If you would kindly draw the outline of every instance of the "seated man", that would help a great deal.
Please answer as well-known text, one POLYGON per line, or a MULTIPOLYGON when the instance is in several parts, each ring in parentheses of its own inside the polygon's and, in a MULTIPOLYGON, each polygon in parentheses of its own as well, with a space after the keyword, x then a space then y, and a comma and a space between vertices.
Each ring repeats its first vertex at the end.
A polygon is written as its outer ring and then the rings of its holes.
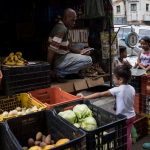
POLYGON ((69 44, 68 33, 68 29, 69 29, 75 25, 76 17, 76 12, 72 9, 69 8, 64 11, 64 14, 61 20, 55 25, 50 34, 49 39, 48 54, 47 58, 48 62, 52 65, 52 68, 56 71, 56 75, 61 78, 65 78, 67 75, 72 74, 78 74, 80 70, 84 69, 89 66, 92 65, 92 58, 88 55, 90 55, 90 51, 86 49, 85 50, 83 46, 72 46, 70 42, 69 44))

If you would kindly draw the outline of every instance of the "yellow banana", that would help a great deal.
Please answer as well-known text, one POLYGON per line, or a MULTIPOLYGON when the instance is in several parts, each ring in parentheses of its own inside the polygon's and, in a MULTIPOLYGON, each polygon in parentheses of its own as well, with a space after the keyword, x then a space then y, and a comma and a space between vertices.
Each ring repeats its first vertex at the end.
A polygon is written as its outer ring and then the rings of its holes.
POLYGON ((21 58, 19 59, 25 63, 27 63, 27 60, 23 59, 25 58, 21 58))
POLYGON ((16 64, 14 61, 10 62, 12 61, 8 61, 4 64, 9 65, 11 65, 12 66, 16 64))
POLYGON ((14 59, 17 63, 18 59, 17 55, 14 55, 14 59))
POLYGON ((18 62, 17 60, 16 65, 20 66, 25 65, 24 61, 22 61, 18 59, 18 62))
POLYGON ((25 65, 24 62, 17 62, 16 65, 19 66, 24 66, 25 65))
POLYGON ((8 56, 4 59, 3 63, 6 63, 8 61, 9 57, 8 56))
POLYGON ((12 61, 14 61, 14 55, 10 55, 12 56, 9 55, 9 60, 12 61))
POLYGON ((11 52, 9 55, 10 57, 14 55, 14 52, 11 52))
POLYGON ((22 56, 22 54, 23 53, 19 52, 14 53, 19 56, 22 56))

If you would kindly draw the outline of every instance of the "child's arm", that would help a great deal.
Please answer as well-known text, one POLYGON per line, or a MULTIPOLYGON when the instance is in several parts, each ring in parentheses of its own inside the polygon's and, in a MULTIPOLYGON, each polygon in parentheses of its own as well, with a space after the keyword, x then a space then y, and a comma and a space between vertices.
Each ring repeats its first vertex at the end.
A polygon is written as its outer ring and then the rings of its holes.
POLYGON ((124 64, 130 66, 128 67, 132 68, 132 66, 128 60, 126 60, 125 59, 124 64))
POLYGON ((138 66, 143 69, 146 69, 141 62, 140 57, 140 56, 142 52, 142 49, 138 54, 137 62, 136 66, 138 66))
POLYGON ((105 96, 111 96, 112 95, 109 90, 107 91, 101 92, 97 92, 93 94, 86 96, 81 97, 86 100, 87 99, 92 99, 105 96))
POLYGON ((141 69, 146 69, 142 63, 140 63, 138 64, 141 69))
POLYGON ((150 69, 150 64, 146 69, 146 71, 149 71, 150 69))
POLYGON ((113 63, 113 70, 118 64, 118 60, 114 60, 113 63))

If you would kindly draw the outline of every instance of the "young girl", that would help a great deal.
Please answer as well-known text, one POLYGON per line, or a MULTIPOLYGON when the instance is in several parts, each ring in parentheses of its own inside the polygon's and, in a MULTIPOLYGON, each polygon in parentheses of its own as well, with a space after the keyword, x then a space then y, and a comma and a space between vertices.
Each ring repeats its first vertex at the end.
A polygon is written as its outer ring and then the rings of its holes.
POLYGON ((98 92, 87 96, 83 96, 81 92, 81 94, 80 96, 84 99, 91 99, 104 96, 111 96, 111 95, 116 97, 116 114, 121 114, 126 116, 127 118, 127 150, 131 150, 132 143, 131 136, 131 129, 134 121, 135 115, 134 104, 134 100, 135 92, 134 88, 130 85, 128 83, 131 77, 131 73, 130 68, 128 65, 120 65, 122 66, 118 66, 114 69, 113 80, 116 86, 117 87, 112 88, 107 91, 102 92, 98 92))
POLYGON ((116 57, 113 63, 113 68, 114 68, 119 65, 124 65, 125 64, 130 66, 131 67, 133 66, 128 62, 126 58, 127 58, 127 50, 125 46, 119 46, 119 56, 117 59, 116 57))
POLYGON ((149 71, 150 69, 150 38, 146 36, 145 36, 141 38, 140 43, 142 50, 139 52, 136 66, 134 67, 136 67, 139 66, 137 67, 147 70, 145 71, 149 71))

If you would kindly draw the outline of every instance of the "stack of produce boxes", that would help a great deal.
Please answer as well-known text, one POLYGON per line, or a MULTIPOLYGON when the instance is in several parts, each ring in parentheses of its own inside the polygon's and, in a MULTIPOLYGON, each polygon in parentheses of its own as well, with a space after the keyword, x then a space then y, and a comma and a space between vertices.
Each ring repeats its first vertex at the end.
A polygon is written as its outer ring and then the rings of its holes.
MULTIPOLYGON (((6 136, 10 141, 11 146, 13 146, 9 148, 19 150, 25 149, 26 150, 36 150, 34 149, 43 150, 47 150, 51 148, 53 148, 53 150, 62 149, 79 149, 84 150, 86 149, 86 145, 85 132, 80 130, 81 129, 74 129, 67 125, 62 121, 58 119, 57 118, 53 113, 52 111, 46 109, 48 105, 46 105, 43 103, 34 98, 28 93, 21 93, 16 95, 8 96, 4 96, 0 97, 0 106, 1 112, 0 117, 1 121, 0 125, 4 124, 3 130, 7 133, 6 136)), ((1 148, 4 150, 8 150, 5 142, 3 142, 1 148)), ((75 98, 79 98, 68 93, 68 95, 75 99, 75 98)), ((64 92, 63 96, 67 98, 67 96, 65 92, 64 92)), ((57 96, 59 97, 58 94, 57 92, 57 96)), ((4 141, 5 139, 1 140, 4 141)))
MULTIPOLYGON (((28 92, 31 90, 44 88, 50 86, 50 65, 46 62, 28 62, 23 59, 21 52, 13 52, 8 55, 4 60, 2 66, 3 77, 2 80, 3 91, 5 95, 0 97, 0 133, 4 137, 0 136, 1 142, 0 149, 5 150, 48 150, 52 148, 53 150, 68 149, 72 149, 79 150, 77 149, 85 150, 86 146, 85 133, 79 129, 74 129, 64 123, 55 116, 52 111, 46 109, 50 108, 50 103, 58 103, 52 101, 52 99, 56 97, 52 94, 51 101, 43 103, 33 97, 28 93, 22 93, 24 92, 28 92)), ((62 99, 62 101, 68 98, 67 100, 73 100, 78 97, 71 95, 67 96, 65 92, 59 97, 59 91, 52 90, 51 93, 56 92, 57 99, 59 98, 58 102, 62 99)))
POLYGON ((66 124, 71 128, 75 130, 80 130, 86 134, 86 142, 84 142, 82 146, 89 150, 94 149, 92 150, 99 149, 103 150, 110 149, 119 149, 126 150, 126 117, 121 115, 117 116, 107 111, 93 105, 88 100, 84 101, 80 99, 81 98, 68 93, 57 87, 51 87, 53 88, 49 88, 31 91, 29 93, 31 96, 39 100, 45 104, 48 108, 49 109, 51 109, 56 118, 66 124))
POLYGON ((19 150, 47 150, 51 149, 56 150, 63 150, 67 149, 80 150, 86 150, 85 137, 85 133, 82 131, 78 129, 74 129, 69 126, 56 117, 54 115, 52 111, 48 110, 44 110, 39 112, 30 114, 31 115, 26 115, 21 117, 10 119, 7 122, 9 128, 14 137, 17 141, 17 143, 19 150))
MULTIPOLYGON (((1 137, 1 140, 2 142, 0 146, 0 149, 7 150, 11 149, 20 150, 19 147, 19 145, 17 144, 17 140, 18 139, 14 138, 13 134, 9 128, 7 122, 7 120, 14 118, 20 118, 20 117, 28 115, 34 113, 42 111, 46 109, 46 106, 42 103, 36 100, 35 100, 28 95, 30 94, 25 93, 21 93, 19 94, 18 94, 10 96, 0 96, 0 111, 1 109, 0 118, 0 127, 1 135, 3 135, 3 137, 1 137), (8 147, 9 144, 9 149, 8 147)), ((21 132, 21 131, 22 130, 18 131, 21 132)))
POLYGON ((79 101, 74 101, 63 104, 58 105, 53 108, 53 111, 58 118, 63 121, 67 123, 71 127, 75 128, 79 128, 86 133, 86 144, 87 150, 95 149, 103 149, 101 150, 112 149, 116 150, 119 149, 126 150, 126 122, 126 117, 121 115, 117 116, 103 109, 92 104, 87 100, 85 101, 81 100, 77 100, 79 101))
POLYGON ((0 149, 3 150, 19 150, 18 146, 17 141, 16 139, 13 139, 13 133, 12 135, 10 131, 9 133, 9 127, 8 129, 6 123, 0 123, 0 142, 1 140, 0 145, 0 149))
POLYGON ((140 105, 140 111, 147 119, 147 126, 148 128, 147 133, 150 134, 150 120, 149 122, 150 118, 150 76, 149 74, 147 75, 142 76, 141 83, 141 91, 140 102, 139 107, 140 105))
POLYGON ((136 91, 135 99, 134 103, 134 107, 137 114, 136 119, 134 125, 135 128, 137 133, 138 138, 140 138, 150 133, 150 127, 149 129, 150 123, 148 121, 150 117, 149 118, 150 112, 150 102, 149 104, 150 100, 150 76, 148 75, 144 75, 140 76, 136 77, 138 78, 135 78, 139 80, 133 83, 136 85, 138 85, 139 86, 134 87, 136 91))

